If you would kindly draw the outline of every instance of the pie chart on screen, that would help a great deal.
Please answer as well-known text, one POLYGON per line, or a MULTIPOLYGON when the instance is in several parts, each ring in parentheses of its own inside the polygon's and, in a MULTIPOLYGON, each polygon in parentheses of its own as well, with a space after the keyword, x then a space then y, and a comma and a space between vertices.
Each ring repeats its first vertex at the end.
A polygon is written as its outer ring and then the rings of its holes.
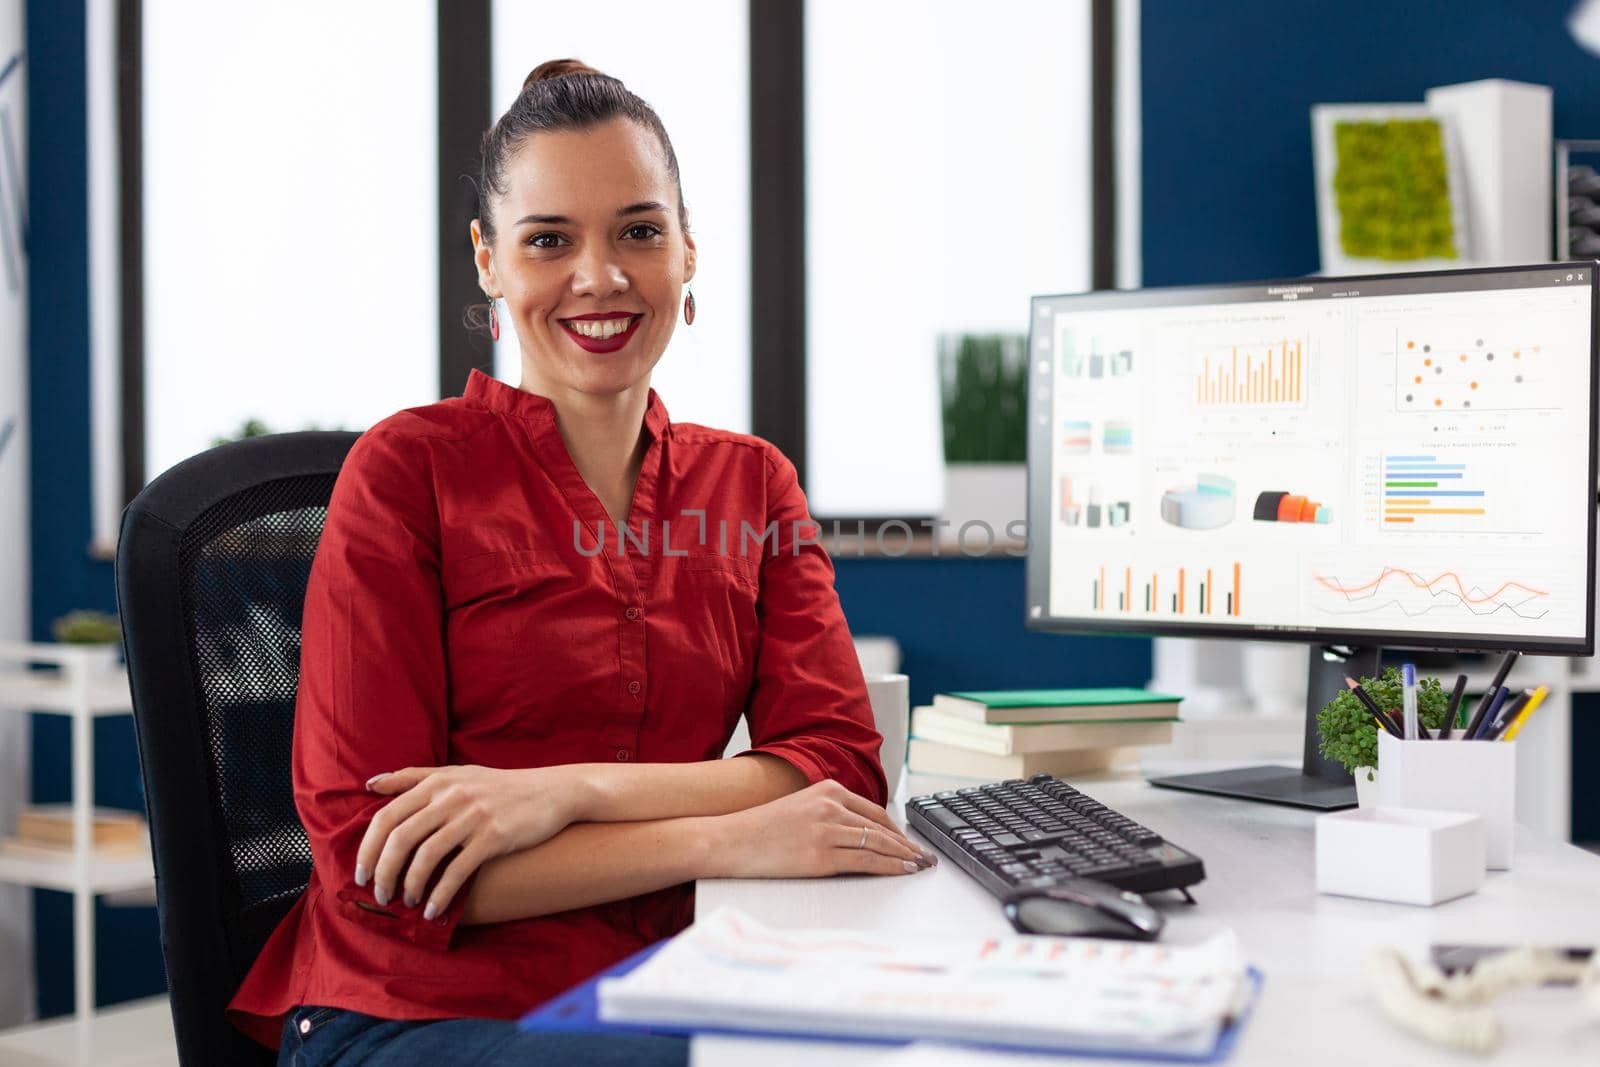
POLYGON ((1212 474, 1202 474, 1197 477, 1194 485, 1166 490, 1161 496, 1159 509, 1162 519, 1169 524, 1180 528, 1199 530, 1214 529, 1231 523, 1235 513, 1236 487, 1233 480, 1224 476, 1212 474))

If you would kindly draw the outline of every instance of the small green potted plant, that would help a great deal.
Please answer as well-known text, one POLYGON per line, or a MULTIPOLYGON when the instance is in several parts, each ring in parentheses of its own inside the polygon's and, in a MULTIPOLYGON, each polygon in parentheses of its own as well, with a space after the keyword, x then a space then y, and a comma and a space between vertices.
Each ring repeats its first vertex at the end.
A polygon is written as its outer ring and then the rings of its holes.
MULTIPOLYGON (((1378 758, 1377 734, 1381 728, 1354 692, 1345 688, 1322 708, 1317 717, 1321 754, 1326 758, 1338 761, 1354 775, 1360 806, 1368 806, 1374 801, 1378 758)), ((1437 678, 1419 678, 1417 682, 1418 717, 1423 726, 1432 731, 1442 724, 1449 700, 1437 678)), ((1379 676, 1359 679, 1362 687, 1383 710, 1398 712, 1403 706, 1403 683, 1398 669, 1391 667, 1381 672, 1379 676)))
POLYGON ((52 634, 58 643, 83 647, 88 654, 86 660, 92 673, 104 673, 115 670, 119 662, 121 630, 117 615, 91 610, 74 610, 52 621, 52 634))

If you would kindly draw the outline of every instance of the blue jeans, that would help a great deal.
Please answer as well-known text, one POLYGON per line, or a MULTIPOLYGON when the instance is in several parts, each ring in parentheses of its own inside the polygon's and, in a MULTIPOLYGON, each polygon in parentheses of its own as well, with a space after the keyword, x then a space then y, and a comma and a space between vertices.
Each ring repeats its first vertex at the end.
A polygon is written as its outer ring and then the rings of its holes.
POLYGON ((682 1067, 688 1063, 688 1038, 624 1034, 578 1034, 525 1032, 507 1020, 468 1018, 424 1021, 394 1021, 331 1007, 303 1006, 290 1012, 283 1032, 278 1061, 279 1067, 353 1067, 358 1064, 373 1067, 492 1067, 507 1064, 559 1067, 566 1064, 600 1067, 682 1067))

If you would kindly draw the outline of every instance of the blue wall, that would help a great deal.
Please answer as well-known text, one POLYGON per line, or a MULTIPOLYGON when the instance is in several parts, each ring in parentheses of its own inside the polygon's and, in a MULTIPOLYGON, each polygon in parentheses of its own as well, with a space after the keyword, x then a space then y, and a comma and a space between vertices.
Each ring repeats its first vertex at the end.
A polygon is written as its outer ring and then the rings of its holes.
MULTIPOLYGON (((1309 110, 1314 103, 1420 101, 1429 87, 1496 76, 1552 86, 1554 93, 1554 135, 1567 138, 1600 138, 1600 59, 1578 48, 1564 27, 1571 0, 1452 0, 1432 3, 1353 0, 1335 4, 1250 0, 1208 5, 1182 0, 1143 0, 1141 33, 1142 93, 1142 253, 1145 285, 1159 285, 1289 277, 1319 270, 1309 110)), ((1600 694, 1576 699, 1573 738, 1573 835, 1575 840, 1600 841, 1600 780, 1585 771, 1600 754, 1600 694)))
POLYGON ((1230 0, 1222 5, 1176 0, 1142 0, 1141 32, 1143 278, 1147 286, 1288 277, 1319 269, 1309 110, 1314 103, 1420 101, 1427 88, 1494 76, 1553 87, 1556 137, 1600 137, 1600 59, 1578 49, 1563 25, 1572 0, 1450 0, 1446 2, 1230 0))
MULTIPOLYGON (((29 0, 26 9, 29 147, 27 184, 30 191, 29 322, 32 591, 32 637, 47 641, 51 620, 75 608, 115 609, 111 564, 90 558, 88 264, 84 5, 29 0)), ((154 908, 106 908, 97 905, 97 999, 104 1005, 165 990, 154 908)), ((34 893, 40 1015, 47 1016, 72 1010, 71 897, 43 889, 34 893)), ((116 807, 142 808, 131 718, 98 720, 95 730, 97 803, 116 807)), ((34 715, 33 800, 40 802, 67 801, 71 793, 69 728, 63 717, 34 715)))

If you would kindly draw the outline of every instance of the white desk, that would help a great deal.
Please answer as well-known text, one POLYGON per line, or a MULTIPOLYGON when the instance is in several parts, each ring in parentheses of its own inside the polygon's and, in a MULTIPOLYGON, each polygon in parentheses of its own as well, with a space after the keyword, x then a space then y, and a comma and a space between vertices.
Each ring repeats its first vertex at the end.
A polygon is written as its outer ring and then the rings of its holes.
MULTIPOLYGON (((1084 791, 1156 830, 1204 859, 1207 879, 1192 889, 1198 905, 1189 907, 1172 893, 1150 898, 1168 913, 1167 942, 1193 943, 1222 925, 1235 929, 1251 961, 1265 973, 1265 987, 1231 1062, 1238 1065, 1376 1067, 1487 1062, 1522 1065, 1600 1063, 1600 1020, 1584 1020, 1572 989, 1526 991, 1495 1001, 1505 1035, 1499 1053, 1488 1062, 1424 1044, 1395 1028, 1381 1013, 1368 988, 1364 959, 1371 948, 1389 945, 1422 954, 1430 943, 1600 944, 1600 856, 1521 831, 1512 872, 1490 872, 1480 892, 1430 909, 1319 895, 1314 890, 1314 812, 1157 789, 1134 775, 1079 782, 1084 791)), ((793 928, 856 927, 970 934, 1011 932, 995 900, 950 862, 918 874, 884 878, 699 882, 697 913, 731 904, 774 926, 793 928)), ((894 1050, 828 1043, 756 1041, 710 1037, 693 1039, 694 1067, 877 1064, 899 1054, 894 1050)), ((913 776, 901 787, 902 798, 973 783, 965 780, 913 776)), ((1043 1060, 1033 1056, 970 1055, 968 1063, 1038 1066, 1043 1060)), ((891 809, 903 825, 903 808, 897 802, 891 809)), ((1128 1063, 1074 1059, 1065 1063, 1128 1063)))

